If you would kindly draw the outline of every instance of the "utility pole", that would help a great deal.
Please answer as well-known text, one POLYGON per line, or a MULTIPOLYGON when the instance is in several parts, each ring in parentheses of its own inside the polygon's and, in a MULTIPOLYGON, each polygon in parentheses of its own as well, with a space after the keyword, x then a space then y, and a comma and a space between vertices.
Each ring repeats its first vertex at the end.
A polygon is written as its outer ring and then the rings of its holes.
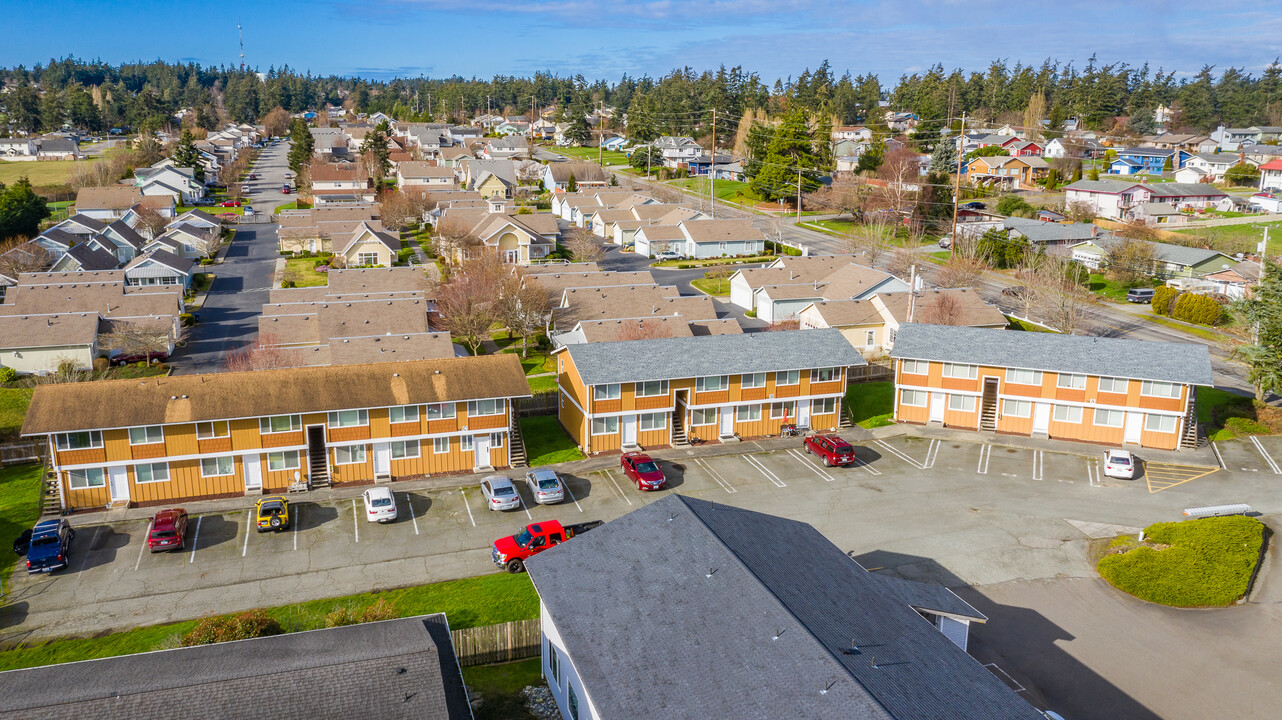
POLYGON ((916 266, 915 264, 910 267, 910 289, 909 304, 907 316, 907 322, 910 323, 914 322, 916 298, 917 297, 916 276, 916 266))
POLYGON ((598 136, 598 164, 603 166, 603 126, 602 122, 603 106, 603 100, 598 102, 597 124, 598 136))
POLYGON ((535 119, 535 97, 531 95, 531 113, 529 118, 530 142, 530 152, 532 158, 533 156, 534 134, 533 126, 535 119))
POLYGON ((798 168, 797 181, 797 223, 799 226, 801 222, 802 206, 802 185, 801 187, 802 172, 800 168, 798 168))
POLYGON ((716 109, 712 109, 712 142, 710 172, 710 191, 711 217, 715 220, 715 193, 716 139, 716 109))
POLYGON ((957 225, 958 208, 960 196, 960 174, 961 176, 965 132, 966 114, 964 111, 961 120, 961 127, 957 141, 958 145, 957 150, 957 171, 955 180, 952 225, 950 233, 951 238, 949 248, 950 256, 957 246, 957 239, 956 235, 957 225))

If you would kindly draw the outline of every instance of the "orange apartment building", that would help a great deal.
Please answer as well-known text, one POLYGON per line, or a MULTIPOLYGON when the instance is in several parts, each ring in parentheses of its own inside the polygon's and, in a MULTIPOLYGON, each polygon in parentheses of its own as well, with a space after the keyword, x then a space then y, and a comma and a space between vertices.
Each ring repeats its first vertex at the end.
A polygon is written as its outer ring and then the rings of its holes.
POLYGON ((165 377, 39 386, 35 389, 22 431, 23 436, 47 436, 63 509, 163 504, 184 500, 269 494, 333 484, 366 483, 507 466, 515 399, 530 395, 517 355, 505 355, 165 377))
POLYGON ((777 434, 784 423, 830 431, 840 426, 840 403, 846 388, 846 368, 866 363, 837 329, 667 338, 567 345, 556 352, 560 395, 558 414, 561 423, 584 451, 593 454, 635 447, 643 448, 685 444, 694 437, 709 442, 777 434))
POLYGON ((1208 348, 1204 345, 917 324, 901 326, 891 356, 896 359, 894 416, 896 421, 1089 442, 1114 446, 1131 445, 1169 450, 1197 445, 1195 387, 1214 384, 1208 348))

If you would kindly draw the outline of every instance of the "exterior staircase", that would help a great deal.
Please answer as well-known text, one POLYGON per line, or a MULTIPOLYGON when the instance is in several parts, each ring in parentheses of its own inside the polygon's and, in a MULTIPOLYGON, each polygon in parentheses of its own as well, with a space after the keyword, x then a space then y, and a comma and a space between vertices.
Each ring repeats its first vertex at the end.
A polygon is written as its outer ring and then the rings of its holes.
POLYGON ((850 408, 843 402, 840 403, 839 422, 839 429, 845 429, 853 427, 855 423, 851 420, 850 408))
POLYGON ((520 428, 518 414, 514 408, 512 414, 512 419, 509 430, 509 466, 513 468, 528 467, 528 462, 527 453, 522 433, 520 428))
POLYGON ((59 480, 58 473, 47 468, 41 490, 41 515, 56 515, 62 512, 61 494, 61 484, 59 480))
POLYGON ((671 443, 672 447, 685 447, 689 446, 687 430, 684 424, 684 413, 678 410, 671 415, 672 428, 671 437, 671 443))
POLYGON ((1184 425, 1182 434, 1180 440, 1180 449, 1190 449, 1197 448, 1200 444, 1199 430, 1197 419, 1196 394, 1194 393, 1190 400, 1188 410, 1184 418, 1184 425))
POLYGON ((994 382, 986 382, 983 390, 982 405, 980 420, 980 429, 987 431, 995 431, 996 427, 998 402, 997 397, 997 384, 994 382))
POLYGON ((329 487, 330 483, 325 453, 309 453, 309 478, 308 483, 310 489, 329 487))

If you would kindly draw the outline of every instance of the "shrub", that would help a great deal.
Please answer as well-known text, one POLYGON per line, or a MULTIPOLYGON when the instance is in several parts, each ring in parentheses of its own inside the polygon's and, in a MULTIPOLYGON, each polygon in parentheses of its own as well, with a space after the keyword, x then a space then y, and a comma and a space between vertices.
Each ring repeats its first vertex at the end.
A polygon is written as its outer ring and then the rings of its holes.
POLYGON ((1191 293, 1183 293, 1175 302, 1170 313, 1171 317, 1188 322, 1205 325, 1215 325, 1221 320, 1222 308, 1214 299, 1209 296, 1191 293))
POLYGON ((1247 417, 1230 417, 1224 423, 1224 427, 1239 435, 1266 435, 1271 434, 1271 428, 1247 417))
POLYGON ((200 258, 200 266, 207 266, 213 264, 215 261, 211 258, 200 258))
POLYGON ((178 316, 183 327, 192 327, 195 323, 195 319, 193 314, 189 313, 182 313, 178 316))
POLYGON ((297 287, 296 282, 292 280, 286 280, 282 282, 282 288, 292 288, 297 287))
MULTIPOLYGON (((98 357, 93 360, 93 370, 100 373, 107 371, 110 367, 110 360, 105 357, 98 357)), ((13 370, 10 368, 5 368, 0 371, 0 379, 3 375, 3 370, 13 370)))
POLYGON ((398 617, 396 610, 386 599, 381 598, 359 611, 350 605, 337 608, 325 616, 325 627, 330 628, 393 619, 398 617))
POLYGON ((14 382, 18 377, 17 371, 10 367, 0 367, 0 383, 14 382))
POLYGON ((1162 286, 1155 289, 1154 295, 1151 302, 1153 313, 1159 315, 1170 315, 1172 307, 1181 293, 1178 289, 1168 286, 1162 286))
POLYGON ((283 634, 283 630, 278 621, 271 617, 261 610, 251 610, 234 615, 207 617, 201 619, 193 629, 183 636, 181 644, 188 647, 283 634))

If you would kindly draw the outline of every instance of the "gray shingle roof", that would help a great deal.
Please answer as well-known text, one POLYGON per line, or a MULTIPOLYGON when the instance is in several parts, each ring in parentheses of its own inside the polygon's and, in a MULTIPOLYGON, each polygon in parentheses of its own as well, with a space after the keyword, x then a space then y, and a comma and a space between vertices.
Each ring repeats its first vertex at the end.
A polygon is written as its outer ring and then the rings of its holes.
POLYGON ((1088 240, 1102 232, 1095 225, 1086 223, 1065 223, 1047 222, 1039 220, 1014 217, 1004 218, 1003 225, 1007 230, 1015 230, 1035 244, 1065 242, 1069 241, 1088 240))
POLYGON ((179 707, 183 717, 198 720, 220 718, 297 717, 341 719, 363 717, 457 720, 472 717, 444 615, 437 614, 359 625, 4 672, 0 674, 0 715, 12 714, 29 719, 84 717, 150 720, 171 715, 179 707))
POLYGON ((800 331, 765 332, 699 337, 680 337, 575 345, 567 348, 583 381, 588 385, 594 385, 826 367, 857 366, 866 364, 863 358, 836 328, 800 331))
POLYGON ((906 598, 909 594, 981 619, 977 612, 943 588, 906 589, 868 572, 808 524, 678 495, 670 495, 529 560, 529 573, 595 708, 605 720, 647 717, 665 718, 968 719, 1042 718, 1040 714, 923 618, 906 598), (852 641, 863 649, 847 654, 852 641))
POLYGON ((1188 343, 1172 343, 1098 337, 915 324, 902 325, 897 333, 891 357, 1007 367, 1213 386, 1208 346, 1188 343))

